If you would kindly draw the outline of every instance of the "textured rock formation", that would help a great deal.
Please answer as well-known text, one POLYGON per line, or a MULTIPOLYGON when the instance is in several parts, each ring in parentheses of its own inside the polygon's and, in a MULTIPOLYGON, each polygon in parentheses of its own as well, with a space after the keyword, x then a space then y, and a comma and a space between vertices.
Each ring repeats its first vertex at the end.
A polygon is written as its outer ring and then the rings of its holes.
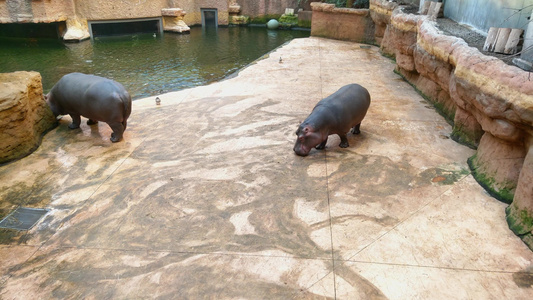
POLYGON ((76 18, 71 19, 66 19, 66 25, 67 29, 62 38, 67 41, 79 41, 89 39, 90 35, 87 20, 80 20, 76 18))
POLYGON ((512 204, 506 209, 508 226, 527 243, 529 247, 533 249, 533 190, 532 186, 533 180, 533 143, 530 138, 528 142, 529 148, 523 163, 518 182, 523 183, 527 182, 528 184, 521 184, 517 187, 512 204))
MULTIPOLYGON (((74 41, 79 41, 89 37, 89 29, 86 21, 104 21, 155 18, 162 18, 162 9, 178 7, 189 13, 180 18, 169 19, 166 26, 174 31, 184 31, 188 25, 202 24, 202 8, 217 9, 217 19, 219 25, 228 25, 229 5, 227 1, 211 0, 183 1, 172 0, 128 1, 82 0, 60 0, 28 1, 0 1, 0 23, 59 23, 61 35, 65 40, 74 41)), ((284 8, 293 6, 284 5, 297 3, 295 0, 274 1, 284 8)), ((248 0, 250 6, 259 6, 264 4, 257 4, 255 0, 248 0)))
POLYGON ((190 29, 183 20, 183 19, 186 14, 186 12, 179 8, 165 8, 161 10, 161 14, 163 18, 163 25, 164 31, 177 32, 177 33, 190 32, 190 29))
POLYGON ((247 25, 250 20, 250 16, 240 15, 241 10, 241 6, 238 4, 236 0, 230 0, 229 5, 228 11, 229 15, 229 24, 234 25, 247 25))
POLYGON ((229 4, 228 13, 231 15, 229 16, 234 16, 238 15, 241 10, 241 6, 235 1, 237 0, 230 0, 229 4))
POLYGON ((509 226, 533 248, 533 82, 530 78, 530 74, 516 67, 507 65, 497 58, 485 56, 476 49, 468 46, 464 40, 440 33, 433 22, 426 16, 403 13, 402 7, 389 6, 388 1, 375 0, 371 2, 371 17, 382 26, 390 12, 390 20, 386 27, 381 45, 384 54, 395 58, 397 63, 396 71, 423 93, 425 97, 433 103, 439 112, 453 124, 452 138, 479 150, 469 161, 474 176, 492 195, 505 202, 512 203, 507 210, 509 226))
POLYGON ((326 37, 357 42, 374 43, 374 24, 370 18, 368 9, 335 8, 335 4, 330 4, 314 2, 311 5, 313 12, 312 19, 311 32, 311 36, 326 37))
POLYGON ((387 26, 390 22, 391 15, 393 10, 398 6, 395 2, 382 1, 378 0, 370 0, 369 6, 370 10, 370 14, 371 18, 375 24, 375 40, 377 44, 381 45, 384 37, 387 26))
POLYGON ((278 0, 274 1, 270 0, 236 0, 240 6, 240 14, 252 17, 252 18, 261 17, 269 19, 275 16, 279 17, 284 13, 286 8, 297 8, 298 4, 298 0, 278 0))
POLYGON ((42 135, 55 126, 56 122, 52 113, 45 101, 44 101, 40 74, 36 72, 16 72, 14 73, 0 73, 0 163, 4 163, 27 155, 37 148, 40 143, 42 135))

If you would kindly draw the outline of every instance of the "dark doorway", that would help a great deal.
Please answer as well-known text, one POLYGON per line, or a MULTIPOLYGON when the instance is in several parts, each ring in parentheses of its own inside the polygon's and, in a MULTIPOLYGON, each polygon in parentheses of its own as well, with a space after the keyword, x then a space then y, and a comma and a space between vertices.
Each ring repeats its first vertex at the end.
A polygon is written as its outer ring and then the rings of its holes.
POLYGON ((205 27, 218 27, 218 18, 217 9, 206 9, 202 8, 201 10, 202 20, 202 26, 205 27))
POLYGON ((59 22, 53 23, 14 23, 0 24, 0 37, 6 37, 29 38, 43 38, 58 39, 60 38, 59 31, 59 22))
POLYGON ((112 21, 90 21, 89 24, 90 29, 91 37, 111 36, 128 35, 136 34, 141 33, 161 33, 161 24, 160 19, 145 19, 143 20, 112 21))

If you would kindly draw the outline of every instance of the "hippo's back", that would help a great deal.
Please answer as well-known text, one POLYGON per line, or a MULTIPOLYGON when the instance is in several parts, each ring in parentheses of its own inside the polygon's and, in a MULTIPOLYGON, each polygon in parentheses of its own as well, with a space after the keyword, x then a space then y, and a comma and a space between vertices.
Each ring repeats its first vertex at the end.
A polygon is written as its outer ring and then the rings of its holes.
POLYGON ((367 89, 358 84, 349 84, 341 88, 336 92, 320 101, 317 104, 316 108, 325 109, 335 116, 336 122, 338 121, 339 131, 344 131, 360 123, 364 118, 370 105, 370 95, 367 89))
POLYGON ((316 104, 318 105, 323 105, 346 108, 347 107, 356 106, 362 108, 366 106, 368 108, 370 104, 370 95, 367 89, 358 84, 350 84, 340 88, 340 89, 331 95, 323 99, 316 104))
POLYGON ((131 98, 129 94, 121 84, 113 80, 98 76, 79 73, 70 73, 62 77, 51 90, 52 97, 55 104, 59 107, 63 113, 73 113, 82 115, 86 117, 101 121, 106 121, 110 118, 117 119, 127 119, 131 112, 131 98))

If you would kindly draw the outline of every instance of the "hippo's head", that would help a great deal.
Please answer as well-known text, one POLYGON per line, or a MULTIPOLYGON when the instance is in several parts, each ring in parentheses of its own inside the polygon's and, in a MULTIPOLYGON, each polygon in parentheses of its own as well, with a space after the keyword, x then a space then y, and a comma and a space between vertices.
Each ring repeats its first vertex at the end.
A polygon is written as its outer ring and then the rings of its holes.
POLYGON ((300 156, 307 156, 311 150, 313 148, 323 142, 324 139, 322 135, 319 131, 315 131, 309 124, 301 124, 296 132, 297 138, 293 149, 296 154, 300 156))

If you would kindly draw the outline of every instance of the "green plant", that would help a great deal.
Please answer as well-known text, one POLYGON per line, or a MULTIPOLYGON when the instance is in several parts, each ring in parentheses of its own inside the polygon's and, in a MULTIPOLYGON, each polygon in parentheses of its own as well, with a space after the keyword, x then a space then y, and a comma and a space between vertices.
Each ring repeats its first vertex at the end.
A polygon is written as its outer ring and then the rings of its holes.
POLYGON ((352 5, 346 7, 359 8, 369 8, 369 0, 352 0, 352 5))
POLYGON ((281 29, 289 29, 297 25, 298 25, 298 17, 293 14, 284 14, 279 18, 280 26, 281 29))
POLYGON ((278 21, 282 23, 290 23, 297 24, 298 22, 298 17, 292 14, 290 15, 282 15, 279 19, 278 21))

